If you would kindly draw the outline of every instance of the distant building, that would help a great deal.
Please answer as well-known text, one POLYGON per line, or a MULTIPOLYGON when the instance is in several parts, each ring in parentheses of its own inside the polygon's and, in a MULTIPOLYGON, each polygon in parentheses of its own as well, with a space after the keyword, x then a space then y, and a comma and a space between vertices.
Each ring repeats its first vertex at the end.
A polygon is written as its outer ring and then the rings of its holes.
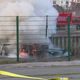
POLYGON ((72 2, 79 3, 80 3, 80 0, 72 0, 72 2))
MULTIPOLYGON (((53 4, 54 6, 57 5, 64 8, 66 10, 61 12, 68 12, 72 13, 72 21, 73 19, 75 23, 76 21, 76 24, 72 24, 71 22, 70 29, 70 35, 71 39, 70 37, 71 43, 70 47, 71 49, 72 54, 73 52, 73 56, 77 56, 77 58, 80 54, 80 17, 79 18, 80 14, 80 0, 53 0, 53 4), (79 21, 77 21, 78 19, 79 21), (77 23, 78 22, 78 25, 77 23)), ((53 34, 52 36, 53 44, 58 47, 68 50, 68 25, 62 25, 61 23, 61 26, 57 26, 57 30, 56 34, 53 34)), ((64 18, 60 18, 63 20, 64 20, 64 18)), ((60 11, 59 15, 61 13, 60 11)))
POLYGON ((72 0, 71 5, 71 12, 73 12, 76 16, 80 16, 80 0, 72 0))
POLYGON ((57 5, 56 4, 63 7, 64 9, 68 9, 70 7, 71 3, 72 0, 53 0, 53 5, 57 5))

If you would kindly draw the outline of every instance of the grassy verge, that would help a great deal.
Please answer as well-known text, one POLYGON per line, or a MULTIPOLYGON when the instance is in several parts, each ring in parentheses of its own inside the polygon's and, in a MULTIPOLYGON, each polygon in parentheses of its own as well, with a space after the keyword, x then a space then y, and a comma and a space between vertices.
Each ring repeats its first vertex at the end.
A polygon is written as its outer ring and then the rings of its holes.
POLYGON ((21 61, 17 62, 16 58, 0 58, 0 64, 12 64, 17 63, 21 63, 28 62, 25 60, 21 59, 19 60, 21 61))

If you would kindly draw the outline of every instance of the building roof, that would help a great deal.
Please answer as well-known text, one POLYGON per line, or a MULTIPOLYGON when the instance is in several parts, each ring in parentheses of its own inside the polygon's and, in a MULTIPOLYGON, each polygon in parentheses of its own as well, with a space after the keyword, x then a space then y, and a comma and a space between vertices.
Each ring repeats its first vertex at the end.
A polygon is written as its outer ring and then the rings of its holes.
POLYGON ((58 12, 61 12, 65 10, 60 6, 58 5, 54 5, 52 6, 56 8, 58 12))

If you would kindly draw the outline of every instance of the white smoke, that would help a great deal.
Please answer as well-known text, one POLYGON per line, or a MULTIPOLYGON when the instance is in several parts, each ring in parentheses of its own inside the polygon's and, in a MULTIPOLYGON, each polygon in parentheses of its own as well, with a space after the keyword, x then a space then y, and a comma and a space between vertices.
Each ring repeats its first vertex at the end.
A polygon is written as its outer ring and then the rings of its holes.
POLYGON ((30 3, 26 2, 26 3, 22 1, 23 2, 19 2, 15 1, 17 2, 8 2, 6 6, 5 4, 6 8, 3 8, 3 9, 0 14, 0 16, 29 16, 33 14, 34 7, 33 9, 33 7, 30 3))
MULTIPOLYGON (((17 29, 13 26, 6 26, 3 24, 10 24, 8 25, 14 24, 12 25, 16 24, 12 22, 11 21, 16 21, 15 17, 13 17, 14 16, 47 16, 45 15, 53 16, 57 16, 55 17, 53 17, 52 20, 56 20, 58 13, 56 9, 52 6, 52 4, 50 0, 0 0, 0 16, 12 16, 12 17, 0 17, 0 21, 1 19, 5 20, 9 20, 10 22, 6 23, 4 22, 0 23, 0 24, 5 26, 1 27, 0 25, 0 31, 2 31, 0 35, 0 39, 7 40, 7 39, 9 40, 5 42, 9 44, 15 43, 17 42, 13 40, 16 39, 15 34, 15 32, 14 31, 10 32, 7 30, 15 30, 17 29), (7 34, 2 34, 5 33, 7 34)), ((47 37, 46 39, 45 32, 46 27, 44 26, 39 26, 41 23, 41 25, 45 25, 45 22, 42 22, 45 21, 45 17, 41 18, 43 17, 35 17, 35 20, 43 20, 39 22, 33 23, 35 22, 30 22, 30 23, 27 21, 32 20, 33 20, 33 17, 29 17, 25 18, 20 17, 20 25, 23 24, 23 21, 27 23, 24 23, 24 25, 27 25, 25 24, 30 25, 26 27, 26 26, 20 26, 20 30, 24 30, 19 32, 21 33, 20 34, 25 36, 20 36, 20 42, 23 43, 42 43, 46 44, 44 43, 48 44, 49 43, 49 39, 47 37), (34 35, 36 34, 45 34, 43 35, 34 35), (36 26, 30 26, 31 25, 38 25, 36 26), (32 35, 29 35, 30 34, 32 35)), ((56 28, 56 22, 52 21, 51 24, 53 24, 53 26, 49 26, 48 37, 53 33, 56 31, 54 31, 56 28)), ((13 46, 9 46, 10 50, 8 51, 11 51, 10 54, 12 51, 12 49, 10 49, 14 47, 13 46)), ((13 51, 15 54, 16 52, 13 49, 13 51)))

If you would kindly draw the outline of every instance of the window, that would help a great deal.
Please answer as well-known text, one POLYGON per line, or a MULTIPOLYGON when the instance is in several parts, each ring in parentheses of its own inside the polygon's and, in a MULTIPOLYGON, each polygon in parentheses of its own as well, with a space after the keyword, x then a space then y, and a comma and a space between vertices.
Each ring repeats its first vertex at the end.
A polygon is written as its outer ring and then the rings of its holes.
POLYGON ((53 4, 56 4, 56 1, 53 1, 53 4))
POLYGON ((77 0, 77 2, 80 2, 80 0, 77 0))
POLYGON ((69 3, 67 0, 66 2, 67 6, 69 3))

